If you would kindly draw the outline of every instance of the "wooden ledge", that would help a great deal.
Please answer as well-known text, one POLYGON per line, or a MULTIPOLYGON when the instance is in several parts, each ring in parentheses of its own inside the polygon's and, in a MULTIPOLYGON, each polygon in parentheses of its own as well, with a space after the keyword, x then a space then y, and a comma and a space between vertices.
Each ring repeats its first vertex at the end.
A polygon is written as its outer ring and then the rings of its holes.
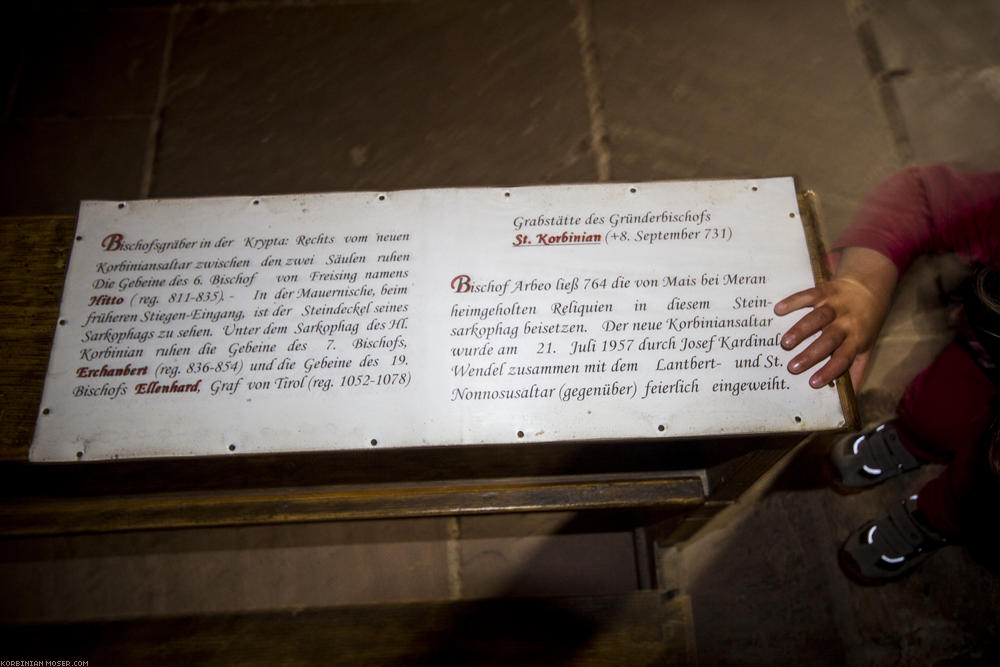
POLYGON ((651 475, 647 474, 538 479, 482 480, 471 482, 405 484, 197 492, 87 497, 9 499, 0 508, 0 536, 17 536, 318 521, 351 520, 543 511, 573 511, 631 509, 690 510, 704 503, 704 487, 700 477, 651 475))

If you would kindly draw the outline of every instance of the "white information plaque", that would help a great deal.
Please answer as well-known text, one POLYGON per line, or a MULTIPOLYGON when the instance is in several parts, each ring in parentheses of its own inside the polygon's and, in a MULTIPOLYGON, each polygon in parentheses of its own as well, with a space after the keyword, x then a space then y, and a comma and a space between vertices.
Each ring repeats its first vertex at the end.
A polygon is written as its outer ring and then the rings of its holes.
POLYGON ((836 388, 810 389, 806 376, 790 376, 778 339, 794 320, 774 317, 775 301, 814 282, 792 178, 775 179, 442 190, 82 203, 31 458, 36 462, 342 449, 700 436, 834 429, 846 422, 836 388))

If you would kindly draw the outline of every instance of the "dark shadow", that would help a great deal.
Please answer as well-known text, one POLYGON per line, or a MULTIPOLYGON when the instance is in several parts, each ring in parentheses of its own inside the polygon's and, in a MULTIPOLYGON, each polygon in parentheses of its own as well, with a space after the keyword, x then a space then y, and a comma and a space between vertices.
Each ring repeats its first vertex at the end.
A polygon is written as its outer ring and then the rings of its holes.
POLYGON ((834 482, 833 470, 829 460, 830 446, 841 436, 837 434, 816 434, 801 445, 790 455, 790 459, 767 491, 768 494, 784 491, 809 491, 832 487, 834 482))
MULTIPOLYGON (((614 602, 598 600, 585 604, 559 599, 537 600, 499 600, 451 603, 446 606, 419 603, 335 608, 324 610, 170 618, 153 621, 119 621, 58 627, 0 628, 5 660, 86 660, 93 665, 202 665, 217 664, 262 665, 285 664, 320 665, 551 665, 578 664, 576 657, 592 640, 604 619, 617 613, 614 602)), ((608 655, 599 664, 610 664, 612 656, 608 655)))

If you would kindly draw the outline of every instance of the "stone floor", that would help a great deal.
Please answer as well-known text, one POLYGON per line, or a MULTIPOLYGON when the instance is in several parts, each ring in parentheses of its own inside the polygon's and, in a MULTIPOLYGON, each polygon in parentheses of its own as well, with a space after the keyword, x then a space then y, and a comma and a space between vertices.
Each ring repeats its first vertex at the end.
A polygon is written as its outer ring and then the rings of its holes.
MULTIPOLYGON (((74 214, 79 200, 431 187, 793 175, 821 197, 828 240, 844 227, 861 195, 881 178, 909 163, 945 160, 980 167, 1000 167, 1000 6, 993 0, 774 0, 770 2, 617 0, 365 0, 166 2, 21 3, 3 10, 0 38, 0 215, 74 214)), ((183 531, 7 541, 0 550, 0 619, 73 620, 405 600, 543 594, 598 594, 633 590, 637 579, 632 533, 588 528, 570 514, 183 531)), ((963 549, 946 549, 906 582, 875 589, 858 588, 841 577, 833 553, 846 534, 935 472, 921 471, 875 491, 842 498, 821 485, 818 443, 808 442, 693 539, 663 554, 663 575, 692 599, 698 650, 702 664, 995 664, 1000 657, 1000 578, 963 549)), ((881 414, 948 336, 947 325, 933 306, 934 278, 953 267, 925 261, 908 276, 862 392, 864 410, 881 414)))

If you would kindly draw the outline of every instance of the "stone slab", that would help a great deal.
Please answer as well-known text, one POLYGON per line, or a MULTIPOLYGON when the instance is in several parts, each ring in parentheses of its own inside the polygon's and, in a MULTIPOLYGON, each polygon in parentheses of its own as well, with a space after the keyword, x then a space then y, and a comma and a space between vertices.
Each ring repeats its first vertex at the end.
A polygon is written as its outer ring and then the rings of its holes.
POLYGON ((913 74, 896 78, 892 81, 912 146, 915 162, 952 162, 966 167, 978 169, 1000 169, 1000 58, 994 65, 972 70, 961 69, 930 74, 913 74))
POLYGON ((816 520, 799 498, 767 498, 731 510, 739 517, 723 516, 702 530, 694 542, 681 547, 684 576, 682 590, 692 597, 700 665, 755 664, 777 664, 793 660, 812 665, 844 665, 844 645, 837 631, 837 601, 830 596, 828 575, 834 547, 832 536, 812 524, 816 520), (728 526, 718 526, 725 521, 734 521, 728 526))
POLYGON ((836 234, 847 222, 858 198, 881 178, 897 168, 897 158, 842 2, 830 0, 806 3, 789 0, 766 3, 713 2, 678 2, 667 7, 645 0, 595 1, 595 33, 600 55, 600 73, 610 134, 613 178, 655 178, 796 175, 800 188, 816 190, 824 203, 828 237, 836 234))
POLYGON ((173 51, 168 96, 153 189, 154 196, 243 194, 588 181, 596 178, 588 142, 589 128, 571 6, 520 2, 463 2, 270 8, 259 10, 206 8, 182 11, 173 51))
POLYGON ((24 30, 30 12, 19 4, 15 4, 5 11, 5 20, 0 26, 0 121, 6 121, 11 114, 23 69, 25 48, 28 40, 24 30))
POLYGON ((866 4, 870 12, 870 18, 886 71, 914 70, 935 72, 956 67, 977 68, 1000 62, 1000 5, 993 0, 964 0, 960 2, 945 0, 869 0, 866 4))
POLYGON ((81 116, 121 117, 152 114, 155 109, 169 21, 169 7, 121 10, 105 9, 60 11, 52 8, 41 9, 33 15, 27 29, 32 36, 26 42, 21 80, 13 110, 15 116, 23 118, 81 116))
POLYGON ((865 521, 884 515, 889 508, 942 470, 940 466, 929 466, 862 493, 842 496, 833 492, 823 471, 830 441, 818 439, 806 442, 766 476, 737 503, 719 514, 680 550, 682 590, 692 598, 700 665, 765 664, 888 665, 964 664, 996 653, 1000 581, 968 552, 958 547, 938 552, 907 580, 878 587, 861 587, 848 580, 838 567, 836 554, 844 538, 865 521))
POLYGON ((5 157, 0 163, 0 215, 76 215, 81 199, 132 199, 140 196, 146 142, 149 131, 149 120, 137 117, 129 119, 90 118, 11 121, 0 123, 0 153, 5 157))
POLYGON ((966 278, 970 275, 970 270, 955 255, 943 255, 935 257, 919 257, 901 277, 893 297, 893 303, 879 336, 880 341, 901 340, 915 341, 953 335, 956 315, 955 305, 950 302, 950 298, 958 298, 957 294, 966 278))

